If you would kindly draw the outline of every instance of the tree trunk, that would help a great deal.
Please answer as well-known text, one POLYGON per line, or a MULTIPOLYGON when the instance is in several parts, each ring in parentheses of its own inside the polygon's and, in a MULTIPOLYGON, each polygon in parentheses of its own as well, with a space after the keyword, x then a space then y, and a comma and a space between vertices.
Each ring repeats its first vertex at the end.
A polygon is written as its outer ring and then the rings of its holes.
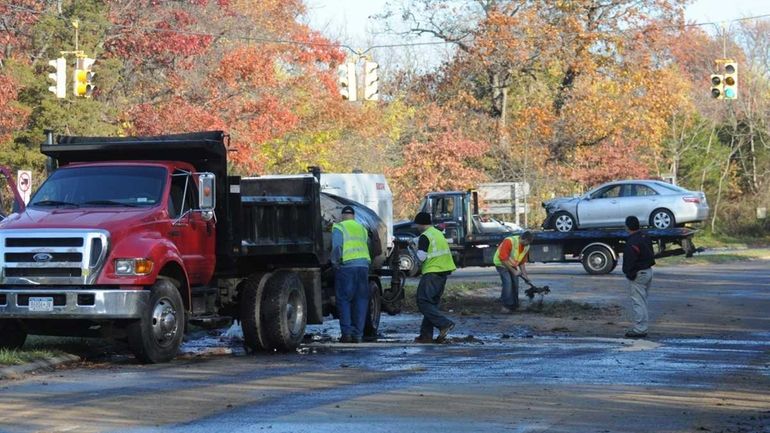
MULTIPOLYGON (((731 151, 726 159, 725 166, 719 181, 718 187, 717 198, 714 207, 714 211, 712 217, 711 225, 711 229, 712 233, 715 233, 715 227, 720 204, 723 187, 724 182, 729 172, 730 167, 733 156, 737 153, 739 146, 735 146, 731 151)), ((731 139, 731 148, 735 143, 735 129, 731 139)))
MULTIPOLYGON (((707 145, 706 153, 704 159, 707 160, 710 153, 712 142, 714 137, 715 129, 715 121, 712 125, 711 131, 707 145)), ((705 180, 708 168, 708 165, 704 165, 702 172, 701 181, 699 190, 704 192, 705 184, 705 180)))

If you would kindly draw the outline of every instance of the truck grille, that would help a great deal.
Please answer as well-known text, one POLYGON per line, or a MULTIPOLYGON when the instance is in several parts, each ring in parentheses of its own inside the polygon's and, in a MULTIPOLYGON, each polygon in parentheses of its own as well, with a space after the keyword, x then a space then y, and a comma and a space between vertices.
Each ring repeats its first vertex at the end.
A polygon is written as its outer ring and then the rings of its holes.
POLYGON ((93 284, 104 262, 108 248, 108 232, 100 230, 89 231, 70 229, 61 229, 57 230, 0 230, 0 244, 3 248, 3 252, 0 256, 0 284, 36 285, 45 284, 93 284))

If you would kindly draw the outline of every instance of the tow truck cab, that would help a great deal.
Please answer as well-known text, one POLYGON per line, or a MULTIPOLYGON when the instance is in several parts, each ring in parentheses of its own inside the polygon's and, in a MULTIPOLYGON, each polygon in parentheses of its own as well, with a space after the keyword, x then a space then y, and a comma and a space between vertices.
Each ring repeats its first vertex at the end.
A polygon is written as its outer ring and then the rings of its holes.
MULTIPOLYGON (((457 191, 441 192, 433 192, 426 195, 419 208, 419 212, 427 212, 431 215, 434 225, 445 234, 457 267, 480 266, 491 266, 498 243, 515 233, 499 221, 479 214, 478 193, 473 190, 464 192, 457 191)), ((401 251, 400 266, 412 275, 419 273, 414 254, 414 238, 420 235, 415 224, 411 221, 394 224, 394 235, 401 251)))

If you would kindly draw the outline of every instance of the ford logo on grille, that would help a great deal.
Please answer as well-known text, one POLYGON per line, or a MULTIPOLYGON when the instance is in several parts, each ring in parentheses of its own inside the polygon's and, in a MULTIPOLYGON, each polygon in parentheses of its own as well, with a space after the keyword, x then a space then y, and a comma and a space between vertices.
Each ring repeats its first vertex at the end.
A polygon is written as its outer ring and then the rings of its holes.
POLYGON ((38 253, 33 256, 33 259, 37 262, 48 262, 52 260, 52 255, 47 253, 38 253))

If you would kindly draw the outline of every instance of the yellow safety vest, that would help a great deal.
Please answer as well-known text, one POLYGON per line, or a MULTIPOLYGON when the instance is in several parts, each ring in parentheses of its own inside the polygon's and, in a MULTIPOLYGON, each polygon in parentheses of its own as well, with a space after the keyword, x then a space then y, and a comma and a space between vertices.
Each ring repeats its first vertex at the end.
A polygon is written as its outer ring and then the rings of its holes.
POLYGON ((421 272, 425 274, 452 271, 456 269, 448 244, 443 234, 434 227, 430 227, 423 234, 429 239, 429 246, 426 260, 422 263, 421 272))
MULTIPOLYGON (((527 254, 529 250, 529 245, 524 246, 524 248, 520 251, 520 235, 516 235, 506 238, 506 239, 511 241, 512 246, 510 255, 517 263, 521 263, 525 259, 527 254)), ((500 250, 504 241, 498 246, 493 261, 496 266, 503 266, 502 262, 500 259, 500 250)))
POLYGON ((365 259, 371 263, 368 246, 368 234, 364 226, 353 219, 334 224, 333 228, 341 231, 343 236, 342 253, 342 263, 357 259, 365 259))

